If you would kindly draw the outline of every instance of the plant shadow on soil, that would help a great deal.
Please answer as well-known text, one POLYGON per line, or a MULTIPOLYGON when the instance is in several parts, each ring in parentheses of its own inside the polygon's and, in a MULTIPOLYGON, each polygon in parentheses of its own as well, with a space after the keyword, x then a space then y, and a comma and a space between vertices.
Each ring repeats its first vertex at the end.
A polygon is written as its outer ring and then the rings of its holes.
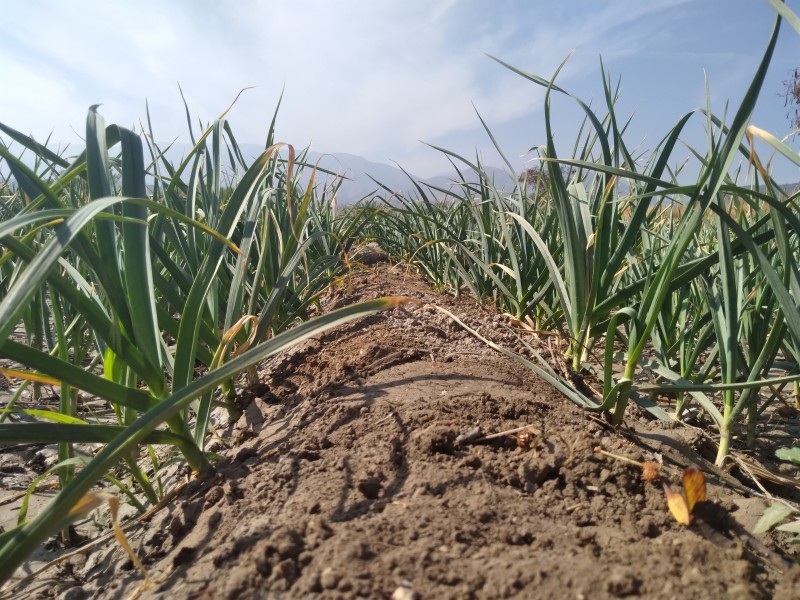
MULTIPOLYGON (((738 520, 749 528, 767 505, 727 478, 709 476, 709 501, 702 526, 682 527, 669 515, 661 484, 644 481, 639 467, 595 453, 596 447, 638 461, 664 459, 663 480, 678 485, 682 467, 704 460, 676 432, 684 430, 649 421, 633 406, 627 423, 641 432, 645 444, 632 443, 630 434, 610 428, 601 418, 578 408, 518 364, 494 352, 435 311, 424 308, 387 312, 340 328, 268 361, 259 368, 262 383, 241 391, 243 414, 237 423, 218 422, 214 450, 223 455, 212 480, 191 482, 176 500, 128 535, 154 583, 141 588, 142 575, 114 544, 77 555, 18 590, 15 598, 122 598, 134 593, 141 598, 602 598, 613 597, 800 598, 800 570, 770 535, 760 539, 773 553, 760 552, 738 531, 738 520), (511 430, 530 424, 532 436, 522 449, 513 435, 478 444, 460 444, 457 437, 479 426, 484 434, 511 430)), ((501 318, 471 301, 434 294, 419 276, 385 264, 354 275, 323 302, 326 308, 388 295, 407 295, 445 307, 495 342, 520 351, 520 344, 501 318)))

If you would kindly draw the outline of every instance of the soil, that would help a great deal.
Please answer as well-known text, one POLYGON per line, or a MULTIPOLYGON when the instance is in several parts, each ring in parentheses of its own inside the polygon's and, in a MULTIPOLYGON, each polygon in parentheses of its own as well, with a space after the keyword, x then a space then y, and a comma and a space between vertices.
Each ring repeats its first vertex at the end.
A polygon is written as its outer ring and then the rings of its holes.
MULTIPOLYGON (((260 365, 260 383, 241 389, 242 417, 233 424, 219 416, 216 474, 206 481, 192 480, 171 503, 127 534, 150 576, 149 584, 113 540, 76 555, 15 591, 14 598, 205 598, 322 598, 462 599, 477 598, 800 598, 800 567, 783 539, 747 534, 768 504, 742 483, 710 466, 696 430, 652 421, 633 405, 625 428, 614 430, 601 415, 580 409, 516 362, 492 350, 428 305, 390 311, 344 326, 260 365), (668 512, 663 482, 678 490, 683 467, 694 464, 707 472, 708 501, 697 506, 692 526, 680 526, 668 512), (663 462, 658 480, 646 480, 640 467, 597 450, 636 461, 663 462)), ((522 351, 509 319, 477 306, 471 298, 455 299, 432 291, 419 276, 384 262, 344 280, 323 302, 324 310, 386 295, 408 295, 446 308, 496 343, 522 351)))

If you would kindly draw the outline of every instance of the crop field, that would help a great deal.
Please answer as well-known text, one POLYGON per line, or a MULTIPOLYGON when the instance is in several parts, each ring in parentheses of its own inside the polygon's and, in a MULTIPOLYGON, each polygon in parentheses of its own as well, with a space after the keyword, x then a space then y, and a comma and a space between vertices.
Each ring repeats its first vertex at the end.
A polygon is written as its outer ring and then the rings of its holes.
MULTIPOLYGON (((411 195, 384 188, 345 210, 336 206, 338 184, 307 160, 307 153, 274 139, 277 110, 262 155, 251 163, 243 156, 225 114, 201 132, 187 122, 193 149, 179 162, 170 162, 149 125, 140 133, 105 122, 97 106, 88 110, 83 151, 67 158, 3 122, 0 128, 0 373, 5 379, 0 412, 0 444, 8 451, 34 446, 55 448, 56 458, 18 493, 17 526, 0 532, 0 583, 7 582, 40 546, 56 535, 66 547, 83 542, 74 527, 97 508, 125 503, 127 514, 141 515, 175 500, 182 471, 204 482, 225 462, 217 419, 236 424, 247 413, 242 394, 262 384, 263 365, 299 345, 386 315, 437 314, 434 326, 408 316, 408 335, 457 331, 519 373, 545 383, 549 394, 615 435, 632 431, 633 420, 696 431, 710 446, 707 472, 738 473, 769 501, 760 512, 759 533, 780 529, 782 560, 797 560, 787 549, 800 529, 800 484, 790 468, 800 463, 797 416, 800 412, 800 189, 789 189, 771 177, 770 162, 783 160, 800 167, 800 155, 783 140, 750 124, 778 36, 800 33, 800 20, 784 7, 742 102, 723 116, 704 109, 689 111, 646 153, 628 143, 626 117, 617 113, 618 88, 603 71, 604 102, 591 107, 558 85, 558 72, 547 79, 495 60, 545 91, 545 140, 531 151, 532 162, 513 190, 496 188, 480 163, 442 149, 460 177, 449 189, 418 185, 411 195), (402 272, 420 274, 442 299, 430 301, 398 284, 386 293, 348 295, 371 264, 375 248, 402 272), (576 102, 586 117, 575 140, 556 143, 550 115, 556 98, 576 102), (452 314, 464 302, 505 324, 504 338, 452 314), (707 146, 687 149, 680 143, 686 127, 705 127, 707 146), (57 491, 42 510, 30 510, 29 501, 49 485, 57 491)), ((706 501, 705 481, 696 469, 681 470, 685 496, 661 487, 642 496, 663 498, 663 512, 686 526, 693 522, 692 505, 706 501)), ((569 468, 579 448, 617 458, 621 451, 577 438, 555 470, 569 468)), ((521 422, 514 442, 522 452, 532 448, 527 424, 521 422)), ((373 473, 359 490, 370 501, 379 496, 369 485, 389 486, 373 473)), ((131 549, 114 516, 116 539, 136 564, 139 551, 131 549)), ((316 584, 323 593, 341 581, 324 573, 316 584)), ((405 361, 435 352, 404 349, 405 361)), ((544 477, 522 491, 534 496, 544 477)), ((682 467, 701 466, 685 456, 682 467)))

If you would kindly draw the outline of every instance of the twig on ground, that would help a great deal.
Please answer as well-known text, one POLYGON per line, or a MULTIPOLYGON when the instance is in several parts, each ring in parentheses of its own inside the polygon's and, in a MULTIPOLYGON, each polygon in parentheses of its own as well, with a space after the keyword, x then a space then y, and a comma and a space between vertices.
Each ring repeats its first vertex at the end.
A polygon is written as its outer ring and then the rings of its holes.
POLYGON ((504 431, 465 441, 462 443, 466 444, 473 443, 471 444, 483 443, 504 437, 508 437, 523 431, 529 431, 536 435, 540 435, 541 431, 531 425, 524 426, 504 431))

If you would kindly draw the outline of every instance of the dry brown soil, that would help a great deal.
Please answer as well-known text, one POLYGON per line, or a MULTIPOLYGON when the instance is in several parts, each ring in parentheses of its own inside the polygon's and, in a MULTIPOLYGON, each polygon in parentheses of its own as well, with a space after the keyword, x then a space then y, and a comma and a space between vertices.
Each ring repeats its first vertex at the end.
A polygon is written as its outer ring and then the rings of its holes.
MULTIPOLYGON (((142 576, 112 540, 51 569, 16 593, 17 598, 114 599, 131 596, 174 600, 182 598, 383 598, 402 599, 587 598, 800 598, 800 567, 769 535, 754 542, 747 533, 766 504, 730 477, 711 472, 692 431, 651 422, 631 408, 627 428, 616 432, 598 415, 581 410, 522 367, 490 349, 428 306, 391 311, 345 326, 261 365, 261 384, 241 391, 245 413, 237 423, 218 423, 224 442, 215 443, 220 459, 213 480, 191 482, 172 503, 128 534, 154 583, 142 587, 142 576), (638 461, 663 461, 662 479, 679 488, 681 468, 696 463, 709 471, 709 502, 698 506, 696 523, 687 528, 676 523, 668 512, 661 482, 644 481, 640 467, 595 452, 597 448, 638 461), (479 427, 480 437, 521 427, 530 426, 528 439, 511 434, 476 442, 462 437, 479 427), (641 432, 635 442, 631 427, 641 432)), ((432 292, 418 276, 384 263, 348 279, 324 300, 325 309, 386 295, 409 295, 447 308, 497 343, 520 348, 505 319, 477 306, 470 298, 455 299, 432 292)))

